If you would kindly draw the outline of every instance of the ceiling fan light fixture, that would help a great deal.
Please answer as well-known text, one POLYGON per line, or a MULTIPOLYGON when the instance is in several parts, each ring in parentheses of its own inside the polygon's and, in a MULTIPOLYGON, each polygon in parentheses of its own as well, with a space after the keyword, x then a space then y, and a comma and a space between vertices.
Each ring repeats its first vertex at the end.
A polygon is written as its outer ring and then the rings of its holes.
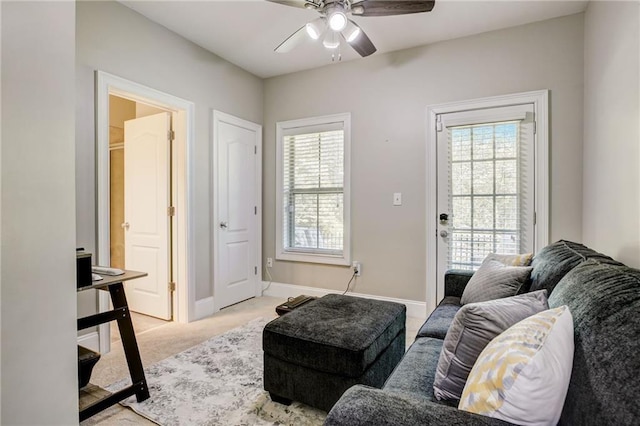
POLYGON ((329 26, 333 31, 340 32, 346 28, 348 20, 344 12, 340 11, 335 11, 329 15, 329 26))
POLYGON ((352 14, 357 15, 362 15, 364 12, 364 8, 365 7, 356 5, 357 6, 352 6, 351 10, 352 14))
POLYGON ((314 40, 318 40, 323 32, 326 25, 325 19, 321 17, 314 20, 306 24, 305 28, 308 35, 314 40))
POLYGON ((323 46, 328 49, 335 49, 339 47, 340 46, 340 42, 335 32, 327 32, 327 33, 323 41, 323 46))
POLYGON ((361 33, 361 29, 351 21, 349 21, 346 27, 343 31, 342 34, 348 43, 350 43, 356 40, 361 33))

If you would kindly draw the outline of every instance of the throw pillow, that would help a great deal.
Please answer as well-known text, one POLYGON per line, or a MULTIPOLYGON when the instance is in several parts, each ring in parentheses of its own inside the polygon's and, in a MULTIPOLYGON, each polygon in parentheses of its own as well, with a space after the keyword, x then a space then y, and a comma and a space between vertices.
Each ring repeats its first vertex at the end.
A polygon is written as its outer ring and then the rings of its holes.
POLYGON ((481 353, 468 378, 459 405, 459 409, 503 420, 521 425, 530 425, 557 424, 562 411, 571 375, 574 349, 574 336, 572 316, 567 305, 541 312, 519 322, 494 339, 481 353))
POLYGON ((533 257, 533 253, 515 254, 510 254, 490 253, 485 259, 497 260, 507 266, 529 266, 531 263, 533 257))
POLYGON ((461 395, 469 374, 478 357, 491 340, 516 323, 530 316, 548 309, 546 290, 500 299, 464 305, 456 314, 445 337, 437 368, 434 384, 434 394, 438 400, 455 399, 460 399, 461 395))
POLYGON ((478 270, 474 273, 466 286, 461 299, 461 304, 473 303, 497 299, 516 295, 522 286, 526 284, 532 271, 532 267, 526 267, 506 266, 498 261, 490 259, 485 259, 478 270))

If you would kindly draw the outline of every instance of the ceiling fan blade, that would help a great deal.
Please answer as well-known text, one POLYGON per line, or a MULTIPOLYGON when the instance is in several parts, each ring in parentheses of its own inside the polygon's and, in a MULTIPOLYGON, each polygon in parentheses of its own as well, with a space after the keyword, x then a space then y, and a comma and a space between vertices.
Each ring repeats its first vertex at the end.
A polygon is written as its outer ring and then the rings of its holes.
POLYGON ((415 0, 364 0, 352 5, 351 10, 353 15, 358 16, 386 16, 428 12, 432 10, 435 4, 435 0, 425 0, 421 1, 415 0))
POLYGON ((275 52, 280 53, 286 53, 290 51, 300 44, 306 37, 306 31, 305 29, 306 25, 303 25, 302 27, 292 34, 286 39, 278 46, 274 50, 275 52))
POLYGON ((316 0, 267 0, 267 1, 284 5, 294 7, 301 8, 314 9, 318 9, 319 5, 316 0))
POLYGON ((368 56, 376 52, 376 48, 372 42, 362 29, 354 22, 350 21, 355 26, 360 29, 360 34, 351 41, 347 40, 347 43, 359 54, 363 57, 368 56))

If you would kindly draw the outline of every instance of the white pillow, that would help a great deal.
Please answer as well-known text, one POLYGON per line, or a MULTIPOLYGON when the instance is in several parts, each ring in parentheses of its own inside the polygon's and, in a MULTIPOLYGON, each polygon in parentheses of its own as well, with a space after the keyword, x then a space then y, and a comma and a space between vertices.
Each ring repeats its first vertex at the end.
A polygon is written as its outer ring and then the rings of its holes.
POLYGON ((495 418, 522 425, 556 425, 562 412, 572 370, 574 347, 574 337, 572 316, 567 305, 541 312, 517 323, 491 341, 479 356, 469 375, 459 403, 459 409, 495 418))
POLYGON ((438 400, 460 399, 469 374, 479 356, 487 345, 496 337, 513 325, 530 316, 549 309, 546 289, 540 291, 494 300, 464 305, 455 315, 446 334, 440 355, 434 382, 434 394, 438 400))

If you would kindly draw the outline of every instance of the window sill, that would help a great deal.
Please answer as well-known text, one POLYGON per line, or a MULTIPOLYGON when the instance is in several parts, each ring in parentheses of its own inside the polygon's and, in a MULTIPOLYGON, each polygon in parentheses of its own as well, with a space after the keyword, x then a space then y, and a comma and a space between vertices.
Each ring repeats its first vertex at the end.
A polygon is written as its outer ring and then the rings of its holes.
POLYGON ((301 262, 333 265, 346 266, 351 266, 350 259, 345 258, 341 256, 336 256, 315 254, 309 253, 299 253, 286 252, 282 253, 278 253, 276 256, 277 260, 301 262))

